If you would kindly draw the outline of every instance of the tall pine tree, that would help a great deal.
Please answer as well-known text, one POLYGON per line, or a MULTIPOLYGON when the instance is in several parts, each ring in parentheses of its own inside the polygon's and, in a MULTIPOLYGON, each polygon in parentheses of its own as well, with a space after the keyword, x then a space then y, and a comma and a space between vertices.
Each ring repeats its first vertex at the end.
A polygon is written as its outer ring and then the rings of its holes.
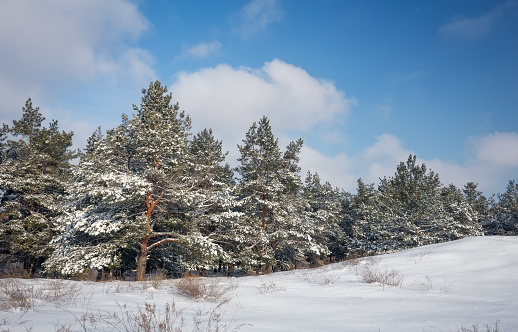
POLYGON ((8 239, 9 251, 20 256, 24 263, 24 268, 30 275, 50 253, 50 248, 48 244, 52 237, 53 220, 61 214, 68 174, 71 160, 77 156, 71 149, 73 133, 60 132, 57 121, 51 121, 48 127, 41 126, 45 119, 40 112, 38 107, 34 108, 29 98, 22 110, 22 119, 13 121, 13 126, 4 126, 4 132, 20 139, 8 141, 2 148, 1 157, 3 161, 0 165, 0 187, 4 193, 1 199, 3 213, 2 218, 2 225, 3 233, 8 239))
POLYGON ((195 194, 199 186, 196 179, 190 176, 191 162, 188 140, 191 123, 189 117, 179 110, 179 105, 171 103, 172 96, 160 82, 151 83, 148 89, 144 89, 140 106, 134 106, 135 113, 131 119, 123 115, 122 124, 103 135, 98 131, 90 138, 86 152, 76 173, 76 180, 72 189, 73 199, 70 203, 69 213, 61 220, 62 236, 54 241, 60 249, 46 264, 49 269, 68 274, 78 273, 89 268, 113 268, 121 265, 121 253, 133 248, 136 253, 136 280, 143 280, 152 250, 170 243, 181 243, 197 247, 210 256, 216 256, 221 249, 209 240, 197 227, 189 215, 198 208, 195 194))
POLYGON ((348 250, 348 255, 363 255, 374 254, 383 251, 383 247, 385 228, 384 222, 383 224, 380 192, 374 188, 374 184, 365 184, 362 179, 358 179, 357 184, 357 194, 353 196, 350 209, 351 227, 351 239, 349 243, 348 250))
POLYGON ((518 184, 514 180, 510 180, 504 193, 498 195, 498 201, 493 203, 493 206, 490 213, 486 218, 484 225, 485 233, 491 235, 518 235, 518 184))
POLYGON ((300 169, 298 165, 299 159, 298 155, 303 144, 302 140, 291 142, 283 154, 278 145, 278 140, 274 137, 268 118, 264 117, 258 122, 252 125, 247 133, 242 146, 238 146, 241 154, 239 160, 241 165, 237 169, 239 181, 237 193, 241 201, 241 210, 244 215, 241 225, 248 235, 244 246, 250 257, 249 263, 262 270, 271 271, 272 267, 283 269, 292 267, 299 261, 305 261, 306 255, 310 252, 320 255, 327 255, 327 249, 316 242, 313 236, 315 229, 313 221, 305 218, 307 203, 303 196, 303 185, 299 173, 300 169))
POLYGON ((462 191, 467 202, 472 207, 473 211, 477 213, 477 219, 484 219, 487 215, 489 211, 489 203, 487 199, 482 192, 477 189, 478 185, 473 182, 468 182, 464 187, 462 191))
MULTIPOLYGON (((305 181, 304 190, 304 198, 307 202, 306 217, 307 222, 311 223, 316 231, 312 233, 313 238, 323 247, 327 249, 327 254, 331 255, 331 259, 345 257, 346 253, 346 237, 344 232, 346 216, 344 216, 343 204, 345 199, 344 194, 337 189, 332 187, 329 182, 321 183, 318 173, 313 174, 308 171, 305 181)), ((321 264, 322 255, 318 255, 312 254, 307 260, 313 265, 321 264)))

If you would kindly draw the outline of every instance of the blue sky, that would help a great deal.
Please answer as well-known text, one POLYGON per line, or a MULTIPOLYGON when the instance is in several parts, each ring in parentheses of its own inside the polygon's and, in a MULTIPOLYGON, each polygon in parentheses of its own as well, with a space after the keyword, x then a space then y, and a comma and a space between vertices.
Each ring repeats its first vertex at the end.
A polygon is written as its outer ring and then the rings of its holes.
POLYGON ((453 183, 459 187, 472 180, 487 194, 504 191, 508 180, 518 179, 518 1, 315 1, 297 0, 208 1, 124 0, 0 0, 0 122, 7 123, 19 118, 26 99, 30 97, 48 119, 57 119, 62 129, 75 132, 75 146, 82 147, 97 125, 107 130, 119 124, 121 113, 132 113, 132 105, 140 102, 141 90, 156 78, 169 87, 174 99, 193 118, 193 133, 210 127, 229 151, 228 162, 236 166, 237 148, 251 124, 266 114, 282 146, 300 137, 306 142, 300 158, 302 169, 316 172, 336 186, 354 193, 359 176, 366 182, 377 182, 379 177, 394 175, 397 164, 412 153, 438 174, 444 184, 453 183))

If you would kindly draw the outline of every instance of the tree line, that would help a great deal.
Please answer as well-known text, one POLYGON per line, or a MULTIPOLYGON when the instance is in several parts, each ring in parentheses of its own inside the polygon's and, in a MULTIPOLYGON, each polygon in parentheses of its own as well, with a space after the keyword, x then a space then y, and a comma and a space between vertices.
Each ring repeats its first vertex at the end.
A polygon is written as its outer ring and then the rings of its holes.
POLYGON ((485 234, 518 235, 518 186, 512 179, 503 193, 487 199, 472 181, 461 188, 442 185, 437 174, 416 162, 416 155, 399 164, 394 175, 381 179, 377 187, 359 180, 356 193, 351 194, 322 181, 317 173, 308 172, 304 180, 300 176, 299 155, 304 142, 300 139, 281 149, 266 116, 252 124, 238 149, 240 153, 239 166, 233 169, 226 163, 226 153, 210 128, 191 135, 191 118, 172 101, 172 94, 157 80, 144 89, 140 105, 133 105, 133 116, 122 115, 120 125, 104 132, 99 128, 91 135, 83 152, 72 150, 72 132, 60 131, 56 120, 43 127, 44 118, 29 98, 22 110, 22 118, 0 129, 0 257, 4 267, 19 261, 28 275, 39 272, 49 275, 73 277, 94 269, 122 277, 132 271, 136 280, 144 280, 146 273, 160 271, 170 276, 179 276, 194 269, 203 274, 212 269, 229 273, 268 272, 319 265, 352 257, 390 252, 418 246, 485 234))

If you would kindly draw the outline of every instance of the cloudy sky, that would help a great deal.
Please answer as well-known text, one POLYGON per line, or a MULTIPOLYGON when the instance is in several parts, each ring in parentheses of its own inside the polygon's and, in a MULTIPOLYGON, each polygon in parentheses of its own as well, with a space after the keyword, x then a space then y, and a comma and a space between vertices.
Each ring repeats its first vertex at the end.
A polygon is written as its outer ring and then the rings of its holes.
POLYGON ((75 145, 82 148, 97 125, 106 130, 119 124, 121 113, 132 114, 132 104, 139 104, 142 89, 155 79, 168 86, 175 100, 193 118, 193 133, 210 127, 229 152, 228 163, 236 166, 237 148, 251 124, 266 114, 282 146, 300 137, 306 142, 301 155, 301 165, 348 192, 355 192, 358 177, 369 183, 394 174, 397 164, 413 154, 439 175, 443 184, 453 183, 459 187, 472 180, 487 194, 503 192, 508 181, 518 176, 518 1, 456 0, 424 1, 321 1, 299 0, 204 1, 131 0, 0 0, 0 123, 10 123, 21 116, 21 109, 29 96, 48 120, 58 119, 61 129, 75 132, 75 145))

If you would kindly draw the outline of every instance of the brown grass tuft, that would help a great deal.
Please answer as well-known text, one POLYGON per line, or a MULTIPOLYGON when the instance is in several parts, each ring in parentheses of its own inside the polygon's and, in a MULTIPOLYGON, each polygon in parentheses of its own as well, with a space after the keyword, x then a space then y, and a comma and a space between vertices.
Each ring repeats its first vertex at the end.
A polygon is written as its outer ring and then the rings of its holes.
POLYGON ((221 278, 204 278, 191 276, 182 278, 176 281, 175 286, 178 292, 182 295, 189 298, 197 300, 216 301, 224 299, 226 294, 236 288, 236 286, 232 284, 225 284, 221 283, 221 278))

